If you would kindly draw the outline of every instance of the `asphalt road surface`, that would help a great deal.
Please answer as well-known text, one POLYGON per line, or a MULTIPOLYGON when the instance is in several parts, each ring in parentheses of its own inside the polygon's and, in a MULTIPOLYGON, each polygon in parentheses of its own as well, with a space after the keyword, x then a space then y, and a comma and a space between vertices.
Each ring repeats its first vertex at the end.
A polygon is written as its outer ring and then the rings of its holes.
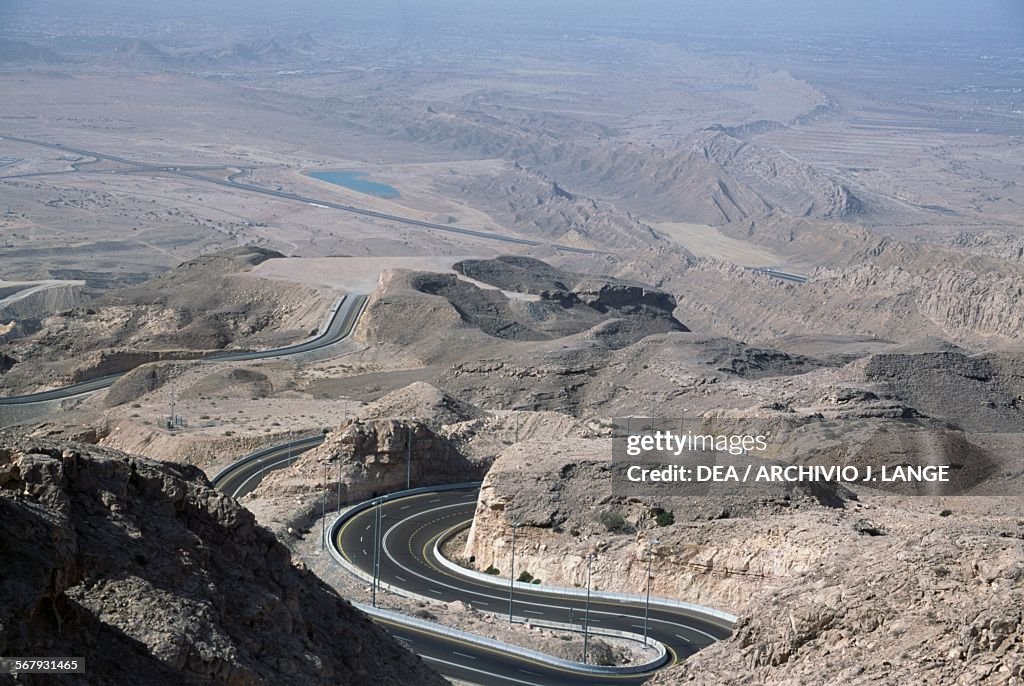
POLYGON ((211 481, 214 487, 226 494, 239 499, 248 494, 257 487, 267 473, 292 465, 300 454, 323 443, 325 435, 321 434, 312 437, 300 439, 283 444, 270 447, 251 454, 232 464, 213 477, 211 481))
MULTIPOLYGON (((381 527, 375 527, 377 508, 368 508, 340 526, 333 543, 350 562, 372 575, 375 539, 381 546, 379 575, 383 582, 443 602, 461 601, 479 610, 506 616, 509 610, 509 588, 490 585, 452 573, 440 564, 433 555, 434 542, 442 535, 470 522, 475 511, 478 487, 452 491, 441 491, 384 500, 380 507, 381 527)), ((639 684, 649 679, 653 672, 631 675, 600 675, 571 670, 386 619, 375 617, 393 636, 446 676, 488 686, 557 686, 639 684)), ((650 607, 648 634, 668 646, 671 664, 731 634, 728 624, 720 619, 685 610, 650 607)), ((251 492, 267 472, 292 464, 299 454, 322 443, 325 437, 319 435, 264 449, 240 460, 213 477, 214 486, 236 498, 251 492)), ((514 590, 512 609, 516 617, 543 619, 577 626, 580 632, 587 621, 586 600, 539 587, 535 590, 514 590)), ((598 632, 603 628, 643 634, 644 605, 591 598, 588 627, 598 632)))
MULTIPOLYGON (((367 298, 362 295, 350 295, 344 297, 334 313, 325 331, 316 337, 304 342, 290 346, 262 351, 217 353, 200 359, 220 361, 239 361, 274 358, 308 352, 329 346, 349 336, 365 305, 367 298)), ((17 405, 64 399, 106 388, 112 385, 116 380, 130 371, 126 371, 85 381, 64 387, 27 395, 0 397, 0 405, 17 405)))
MULTIPOLYGON (((379 577, 383 582, 444 602, 461 601, 483 612, 507 614, 509 610, 509 590, 452 573, 440 564, 433 555, 434 542, 445 533, 471 521, 476 505, 478 488, 455 491, 442 491, 387 500, 380 506, 382 527, 375 527, 375 507, 363 511, 344 524, 337 532, 333 543, 350 562, 372 575, 375 539, 381 546, 379 577)), ((484 684, 635 684, 644 682, 651 674, 623 676, 584 674, 560 669, 442 637, 435 637, 397 626, 390 628, 393 634, 444 674, 484 684), (466 669, 477 670, 465 675, 466 669)), ((672 663, 732 634, 727 621, 688 610, 650 606, 648 634, 668 646, 672 663)), ((534 618, 576 625, 582 629, 586 619, 586 599, 539 587, 535 590, 514 590, 512 612, 517 617, 534 618)), ((589 627, 644 633, 644 604, 603 600, 593 597, 590 602, 589 627)))

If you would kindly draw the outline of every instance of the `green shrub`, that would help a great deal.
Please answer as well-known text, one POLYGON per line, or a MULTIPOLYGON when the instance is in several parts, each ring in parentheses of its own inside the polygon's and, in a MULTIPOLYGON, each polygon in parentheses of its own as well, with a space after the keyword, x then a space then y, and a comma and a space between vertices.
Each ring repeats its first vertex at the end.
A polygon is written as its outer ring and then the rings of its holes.
POLYGON ((626 530, 626 520, 622 513, 614 510, 609 510, 601 513, 599 520, 602 525, 610 532, 621 532, 626 530))
POLYGON ((524 570, 518 575, 517 581, 525 583, 529 583, 533 580, 533 576, 529 572, 524 570))
POLYGON ((485 574, 494 575, 500 575, 500 570, 496 568, 492 565, 491 565, 483 571, 485 574))
POLYGON ((668 526, 674 523, 674 513, 671 511, 664 511, 664 510, 656 514, 655 519, 659 527, 663 527, 668 526))

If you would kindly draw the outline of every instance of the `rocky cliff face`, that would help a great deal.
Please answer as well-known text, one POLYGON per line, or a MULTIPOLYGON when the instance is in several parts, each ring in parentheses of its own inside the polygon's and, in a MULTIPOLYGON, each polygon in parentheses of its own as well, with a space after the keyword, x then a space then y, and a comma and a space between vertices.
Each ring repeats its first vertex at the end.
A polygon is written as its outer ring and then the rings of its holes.
POLYGON ((1020 353, 1005 352, 974 355, 954 346, 937 342, 934 349, 899 351, 871 356, 865 367, 865 379, 886 386, 919 411, 930 416, 946 418, 965 428, 983 431, 1018 433, 1024 426, 1024 376, 1021 371, 1024 358, 1020 353))
POLYGON ((487 467, 464 456, 450 441, 435 433, 425 422, 396 419, 376 419, 351 422, 331 433, 322 445, 301 455, 292 467, 269 474, 253 495, 258 498, 279 496, 291 493, 320 494, 326 473, 328 493, 333 494, 330 500, 334 505, 339 478, 341 482, 342 502, 355 502, 383 493, 404 489, 406 483, 407 455, 412 487, 479 480, 487 467))
POLYGON ((734 636, 653 677, 652 684, 779 684, 839 683, 1018 684, 1024 675, 1024 567, 1019 553, 1024 524, 1016 500, 903 498, 863 496, 826 507, 805 496, 755 498, 725 506, 722 498, 689 498, 656 502, 648 497, 617 497, 611 492, 608 465, 609 445, 604 441, 578 440, 516 445, 501 455, 484 482, 464 556, 481 569, 491 566, 506 574, 510 564, 512 522, 517 521, 516 568, 548 583, 570 586, 585 584, 585 555, 596 552, 592 577, 594 589, 642 593, 646 588, 648 552, 652 555, 652 593, 731 611, 739 616, 734 636), (674 523, 657 522, 655 505, 673 511, 674 523))
POLYGON ((928 522, 917 532, 889 545, 871 545, 850 549, 848 554, 820 566, 784 590, 764 594, 743 613, 732 638, 699 653, 681 665, 662 672, 648 683, 658 686, 681 684, 778 684, 837 683, 854 684, 901 683, 1013 685, 1024 677, 1024 595, 1019 584, 1022 573, 1019 548, 992 534, 958 527, 936 527, 928 522))
MULTIPOLYGON (((0 435, 0 651, 4 655, 84 655, 89 673, 61 679, 66 683, 105 684, 123 683, 254 686, 258 684, 401 684, 410 680, 440 686, 445 682, 314 576, 292 562, 289 552, 238 503, 211 489, 199 470, 84 446, 0 435)), ((18 683, 45 684, 49 678, 26 676, 18 683)))
POLYGON ((832 546, 855 543, 856 532, 846 531, 825 548, 814 535, 787 533, 793 519, 781 515, 797 512, 811 520, 828 516, 832 509, 819 507, 813 498, 799 496, 729 504, 720 498, 691 498, 685 503, 657 503, 673 511, 680 526, 664 528, 656 526, 656 504, 648 499, 617 497, 612 494, 610 465, 611 445, 609 440, 580 439, 555 442, 535 441, 514 446, 500 456, 484 480, 464 556, 473 558, 477 568, 509 569, 511 562, 511 523, 516 520, 522 525, 517 534, 516 566, 551 584, 570 586, 584 584, 586 554, 599 553, 592 570, 595 587, 605 591, 644 593, 647 550, 654 549, 652 592, 737 612, 748 605, 755 589, 775 586, 790 578, 807 572, 827 557, 832 546), (608 519, 609 514, 621 516, 621 522, 608 519), (757 519, 734 519, 742 514, 757 519))

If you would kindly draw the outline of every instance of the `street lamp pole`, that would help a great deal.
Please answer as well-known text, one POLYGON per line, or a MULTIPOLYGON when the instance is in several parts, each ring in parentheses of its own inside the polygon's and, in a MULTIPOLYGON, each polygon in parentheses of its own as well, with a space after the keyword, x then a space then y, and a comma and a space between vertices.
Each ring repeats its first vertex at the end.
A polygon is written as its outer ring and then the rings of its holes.
POLYGON ((513 600, 515 577, 514 573, 515 565, 515 543, 516 531, 520 525, 518 521, 512 523, 512 545, 511 550, 512 556, 511 563, 509 589, 509 624, 513 623, 513 600))
POLYGON ((591 564, 593 559, 593 555, 587 555, 587 586, 586 605, 584 623, 584 636, 583 659, 583 663, 587 664, 587 659, 589 639, 589 617, 591 590, 591 564))
POLYGON ((324 483, 322 493, 322 529, 321 544, 322 550, 326 548, 326 513, 327 491, 327 476, 328 468, 325 460, 323 469, 324 479, 324 483))
POLYGON ((646 584, 646 595, 644 619, 644 640, 645 646, 647 645, 648 629, 649 607, 652 575, 653 547, 660 542, 656 539, 652 541, 651 546, 647 552, 648 560, 646 584))
POLYGON ((376 597, 377 583, 379 568, 379 547, 380 513, 381 498, 377 497, 374 519, 374 546, 372 564, 372 606, 376 608, 376 597))
MULTIPOLYGON (((411 489, 411 453, 414 425, 412 422, 409 427, 407 442, 407 448, 406 452, 407 456, 406 473, 406 490, 411 489)), ((415 418, 413 418, 414 422, 415 418)))

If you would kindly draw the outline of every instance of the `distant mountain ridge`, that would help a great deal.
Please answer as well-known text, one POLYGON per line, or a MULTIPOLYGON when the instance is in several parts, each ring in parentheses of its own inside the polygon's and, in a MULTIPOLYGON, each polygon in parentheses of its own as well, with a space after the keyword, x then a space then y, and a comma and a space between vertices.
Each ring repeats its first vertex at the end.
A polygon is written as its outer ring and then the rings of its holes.
POLYGON ((34 63, 57 64, 65 63, 69 61, 57 53, 47 48, 40 47, 24 41, 0 38, 0 63, 7 64, 27 64, 34 63))

